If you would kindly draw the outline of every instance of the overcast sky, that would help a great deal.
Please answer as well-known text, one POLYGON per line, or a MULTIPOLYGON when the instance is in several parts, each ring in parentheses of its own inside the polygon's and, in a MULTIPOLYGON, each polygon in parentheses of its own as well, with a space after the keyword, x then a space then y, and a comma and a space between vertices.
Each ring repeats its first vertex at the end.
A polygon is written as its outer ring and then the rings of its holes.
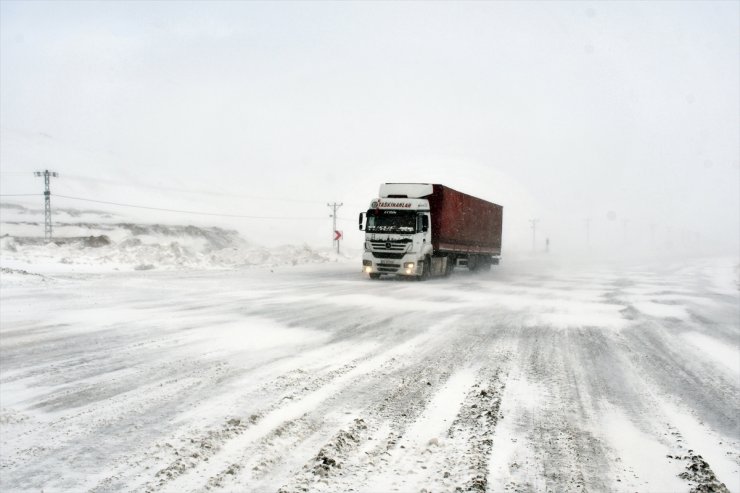
MULTIPOLYGON (((624 234, 645 240, 652 228, 660 241, 687 238, 710 245, 737 246, 740 220, 740 2, 314 2, 56 2, 0 2, 0 193, 39 192, 41 180, 17 173, 47 168, 60 172, 51 189, 57 194, 158 207, 262 216, 299 217, 271 221, 180 215, 107 207, 140 220, 232 226, 257 243, 331 244, 327 202, 343 202, 340 225, 352 243, 362 244, 355 219, 385 181, 440 182, 505 206, 505 249, 527 248, 531 238, 528 219, 538 218, 541 237, 550 236, 553 246, 574 247, 585 242, 585 219, 591 217, 592 242, 624 242, 624 234)), ((55 198, 55 206, 91 207, 95 204, 55 198)))

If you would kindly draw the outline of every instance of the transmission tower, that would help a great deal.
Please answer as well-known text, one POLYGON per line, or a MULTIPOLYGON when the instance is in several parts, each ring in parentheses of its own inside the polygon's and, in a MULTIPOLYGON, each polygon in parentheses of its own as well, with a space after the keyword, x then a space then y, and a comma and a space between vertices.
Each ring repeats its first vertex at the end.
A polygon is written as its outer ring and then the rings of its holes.
POLYGON ((340 245, 341 233, 337 229, 336 223, 337 215, 337 209, 343 205, 343 203, 336 204, 336 202, 332 204, 327 204, 328 207, 332 208, 332 212, 331 216, 329 216, 333 218, 333 228, 334 240, 336 243, 337 250, 337 254, 341 253, 340 252, 340 245))
POLYGON ((33 172, 36 177, 44 177, 45 189, 44 193, 45 199, 45 241, 51 241, 52 237, 51 212, 50 199, 50 177, 58 177, 58 173, 47 170, 43 171, 33 172))
POLYGON ((531 226, 532 230, 532 250, 535 251, 536 249, 535 237, 536 229, 536 225, 538 221, 539 223, 539 219, 530 219, 531 226))

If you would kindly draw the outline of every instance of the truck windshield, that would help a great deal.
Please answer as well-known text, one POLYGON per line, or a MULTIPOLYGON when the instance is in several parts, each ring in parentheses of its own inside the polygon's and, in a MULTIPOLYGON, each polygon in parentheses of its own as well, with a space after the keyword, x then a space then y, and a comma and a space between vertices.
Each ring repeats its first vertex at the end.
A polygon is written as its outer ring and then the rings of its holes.
POLYGON ((415 233, 417 225, 417 213, 410 211, 384 210, 368 210, 367 215, 367 220, 366 231, 372 233, 415 233))

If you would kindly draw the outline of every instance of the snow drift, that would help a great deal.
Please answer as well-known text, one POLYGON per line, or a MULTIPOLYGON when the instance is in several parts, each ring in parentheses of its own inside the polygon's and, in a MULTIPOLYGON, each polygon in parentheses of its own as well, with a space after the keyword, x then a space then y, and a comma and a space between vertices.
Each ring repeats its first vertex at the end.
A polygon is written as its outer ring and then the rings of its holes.
POLYGON ((43 211, 29 209, 22 206, 3 204, 2 235, 0 239, 0 256, 3 266, 15 267, 44 264, 67 265, 72 271, 83 268, 128 270, 233 268, 258 265, 273 266, 333 261, 332 253, 318 251, 307 246, 286 245, 269 249, 252 244, 241 237, 237 231, 215 227, 117 222, 115 217, 108 213, 70 210, 55 211, 55 215, 75 220, 54 223, 54 240, 48 243, 38 234, 44 230, 43 211))

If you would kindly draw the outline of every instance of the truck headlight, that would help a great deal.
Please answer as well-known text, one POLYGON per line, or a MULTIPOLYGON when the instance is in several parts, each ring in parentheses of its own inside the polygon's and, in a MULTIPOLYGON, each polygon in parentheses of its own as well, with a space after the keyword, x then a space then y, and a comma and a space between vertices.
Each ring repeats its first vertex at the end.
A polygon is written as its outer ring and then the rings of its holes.
POLYGON ((404 263, 404 268, 407 269, 413 269, 415 265, 415 263, 413 262, 408 262, 404 263))

